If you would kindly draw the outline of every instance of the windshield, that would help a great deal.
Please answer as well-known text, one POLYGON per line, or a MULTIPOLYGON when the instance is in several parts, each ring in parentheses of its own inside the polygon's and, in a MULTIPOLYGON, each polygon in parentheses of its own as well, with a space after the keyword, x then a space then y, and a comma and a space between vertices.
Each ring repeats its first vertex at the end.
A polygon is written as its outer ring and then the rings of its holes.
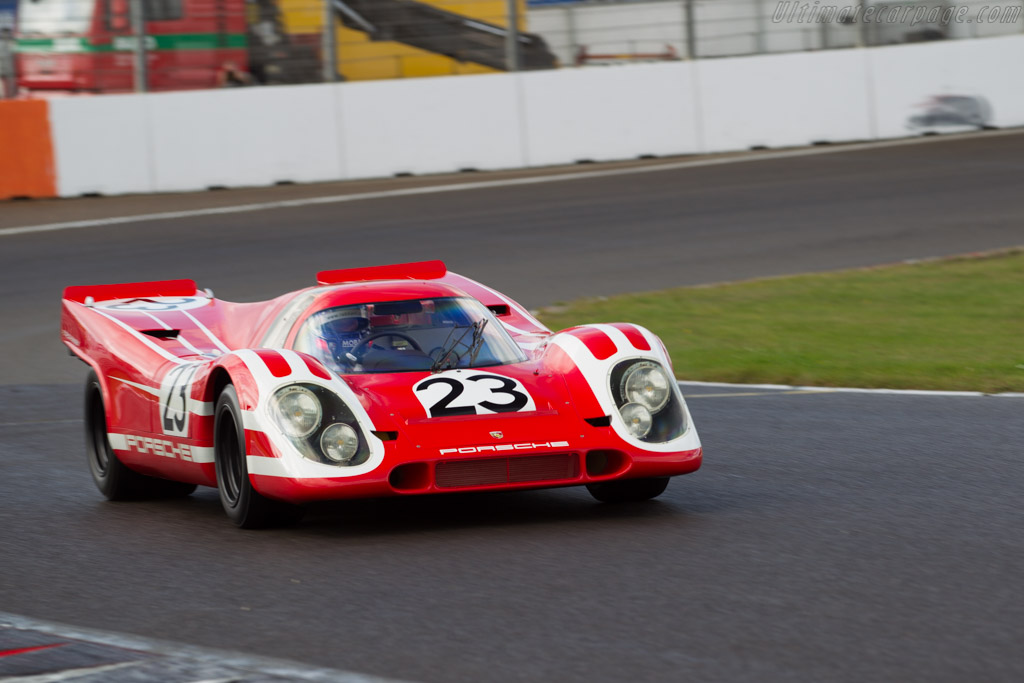
POLYGON ((54 35, 83 34, 88 33, 95 3, 90 0, 19 0, 17 18, 19 32, 25 36, 38 35, 50 36, 54 35))
POLYGON ((375 303, 329 308, 314 314, 303 324, 295 343, 296 350, 315 355, 334 371, 343 374, 420 371, 501 365, 526 360, 523 353, 487 308, 474 299, 452 297, 375 303))

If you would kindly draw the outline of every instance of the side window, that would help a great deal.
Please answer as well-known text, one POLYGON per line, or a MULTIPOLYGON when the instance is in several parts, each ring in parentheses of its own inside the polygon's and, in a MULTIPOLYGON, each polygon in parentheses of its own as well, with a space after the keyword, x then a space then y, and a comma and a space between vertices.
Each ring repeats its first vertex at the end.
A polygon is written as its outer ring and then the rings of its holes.
POLYGON ((294 324, 301 314, 323 290, 314 289, 296 297, 289 303, 285 307, 266 332, 261 342, 261 346, 267 348, 279 348, 283 347, 294 324))
POLYGON ((310 316, 303 324, 294 340, 292 347, 295 351, 315 355, 313 347, 310 338, 310 329, 312 318, 310 316))

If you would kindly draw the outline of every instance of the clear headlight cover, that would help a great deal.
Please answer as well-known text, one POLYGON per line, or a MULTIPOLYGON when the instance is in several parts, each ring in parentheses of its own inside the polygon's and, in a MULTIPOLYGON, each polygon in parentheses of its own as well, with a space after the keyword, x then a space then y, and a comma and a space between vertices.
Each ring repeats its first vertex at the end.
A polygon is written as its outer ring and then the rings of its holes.
POLYGON ((352 426, 342 423, 335 423, 326 428, 321 436, 320 441, 321 450, 326 457, 335 463, 346 464, 352 460, 359 451, 359 436, 352 426))
POLYGON ((651 412, 642 404, 634 402, 624 404, 619 410, 620 414, 627 428, 631 435, 638 439, 642 439, 650 432, 653 422, 653 418, 651 412))
POLYGON ((656 413, 664 408, 671 396, 671 381, 667 374, 658 364, 651 362, 640 362, 631 366, 622 377, 620 388, 622 397, 627 402, 638 403, 644 406, 652 413, 656 413))
POLYGON ((300 386, 289 386, 278 390, 272 398, 271 411, 272 416, 279 429, 285 434, 294 438, 305 438, 314 432, 320 424, 322 415, 322 409, 319 399, 309 390, 300 386))

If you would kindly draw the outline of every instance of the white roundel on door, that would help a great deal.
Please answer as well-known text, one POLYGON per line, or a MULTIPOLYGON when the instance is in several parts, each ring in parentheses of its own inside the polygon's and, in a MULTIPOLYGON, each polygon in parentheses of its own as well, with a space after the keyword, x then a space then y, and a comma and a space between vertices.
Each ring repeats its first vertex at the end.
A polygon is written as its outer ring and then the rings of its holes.
POLYGON ((535 411, 537 406, 522 382, 509 377, 474 369, 460 369, 432 375, 417 382, 412 390, 430 418, 441 417, 535 411))

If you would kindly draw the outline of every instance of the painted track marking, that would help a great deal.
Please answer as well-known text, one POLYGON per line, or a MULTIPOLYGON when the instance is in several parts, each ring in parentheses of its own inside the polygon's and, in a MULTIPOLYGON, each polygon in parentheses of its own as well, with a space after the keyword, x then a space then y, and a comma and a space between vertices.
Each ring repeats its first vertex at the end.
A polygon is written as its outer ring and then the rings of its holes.
POLYGON ((4 657, 30 653, 44 650, 62 647, 66 645, 66 643, 52 643, 54 644, 49 644, 17 648, 8 650, 0 651, 0 658, 4 657))
POLYGON ((784 391, 799 392, 843 393, 926 396, 939 397, 982 397, 1005 398, 1024 398, 1024 392, 1014 392, 988 393, 977 391, 954 391, 874 388, 833 387, 769 384, 750 384, 688 380, 684 381, 677 381, 682 388, 689 386, 696 387, 714 387, 744 389, 761 389, 772 390, 767 393, 780 393, 784 391))
POLYGON ((1001 130, 846 144, 834 147, 816 147, 725 157, 720 157, 642 166, 543 175, 518 178, 460 183, 266 202, 220 207, 63 222, 0 229, 0 237, 16 235, 174 219, 249 212, 377 199, 561 182, 734 164, 873 150, 894 147, 955 141, 971 137, 993 137, 1022 134, 1020 129, 1001 130))
POLYGON ((70 418, 68 419, 44 420, 17 422, 8 422, 0 423, 0 427, 11 427, 39 425, 81 422, 84 420, 80 418, 70 418))
POLYGON ((837 393, 830 389, 809 390, 791 390, 773 391, 751 392, 722 393, 712 394, 692 394, 686 395, 687 402, 695 399, 728 397, 743 397, 764 396, 785 395, 808 394, 837 393))
POLYGON ((23 675, 0 678, 0 683, 61 683, 65 681, 72 681, 76 679, 89 678, 95 681, 100 679, 92 677, 102 674, 106 675, 118 670, 139 665, 139 662, 132 661, 107 665, 69 669, 43 674, 23 676, 23 675))
MULTIPOLYGON (((230 674, 229 680, 268 680, 305 681, 312 683, 401 683, 396 679, 311 665, 286 660, 160 640, 144 637, 70 626, 8 613, 0 612, 0 636, 5 629, 38 631, 76 642, 105 646, 150 655, 153 659, 119 663, 111 666, 144 666, 148 663, 186 664, 215 675, 230 674), (217 668, 220 672, 211 672, 210 668, 217 668)), ((71 669, 31 678, 22 676, 0 678, 0 683, 27 683, 55 683, 66 680, 73 680, 72 673, 85 678, 102 671, 101 666, 85 669, 71 669), (42 678, 51 675, 65 678, 42 678)), ((124 679, 111 677, 111 680, 135 681, 142 680, 130 674, 124 679)), ((186 680, 211 680, 206 678, 186 680)))

